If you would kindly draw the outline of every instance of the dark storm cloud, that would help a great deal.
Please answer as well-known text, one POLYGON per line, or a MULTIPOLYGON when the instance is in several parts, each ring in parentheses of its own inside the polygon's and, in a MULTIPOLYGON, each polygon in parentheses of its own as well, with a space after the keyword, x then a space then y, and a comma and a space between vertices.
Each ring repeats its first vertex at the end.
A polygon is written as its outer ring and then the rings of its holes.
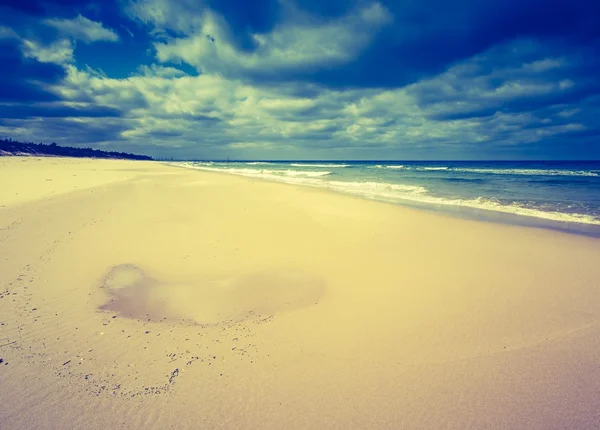
POLYGON ((154 115, 155 118, 166 119, 179 119, 196 122, 201 122, 207 125, 210 125, 210 123, 218 123, 222 121, 222 118, 212 116, 204 115, 200 113, 190 114, 192 113, 170 113, 167 112, 163 113, 158 113, 154 115))
MULTIPOLYGON (((597 55, 600 49, 600 3, 589 0, 576 0, 551 4, 537 0, 492 0, 483 2, 471 0, 439 1, 406 0, 402 1, 389 0, 378 3, 392 21, 380 23, 378 31, 372 30, 372 43, 345 61, 335 61, 325 58, 309 67, 301 66, 295 63, 282 69, 269 67, 269 61, 264 61, 265 67, 227 64, 221 53, 217 64, 183 53, 192 46, 181 47, 179 54, 162 52, 165 58, 177 58, 184 63, 233 77, 240 77, 260 85, 281 84, 296 81, 310 82, 333 88, 394 88, 406 85, 442 72, 450 66, 494 47, 508 44, 512 41, 524 39, 540 40, 550 47, 545 49, 549 55, 554 50, 580 52, 584 55, 597 55)), ((189 35, 199 26, 198 16, 208 7, 222 16, 228 27, 228 41, 217 37, 216 44, 230 43, 242 54, 260 53, 255 35, 265 35, 277 29, 277 25, 283 21, 314 27, 317 32, 321 26, 359 10, 369 3, 356 1, 339 1, 325 2, 310 0, 287 2, 264 0, 257 2, 183 0, 177 3, 153 2, 152 8, 162 10, 160 14, 154 12, 153 18, 146 17, 146 22, 167 27, 189 35)), ((514 51, 498 53, 497 62, 514 61, 514 51)), ((344 30, 359 34, 365 24, 358 21, 344 30)), ((329 42, 325 32, 323 39, 315 44, 315 50, 329 42)), ((542 52, 516 53, 525 61, 527 55, 539 56, 542 52)))
MULTIPOLYGON (((394 17, 394 25, 384 30, 372 47, 353 63, 337 69, 316 71, 309 78, 335 87, 354 86, 394 87, 411 83, 424 77, 439 73, 452 64, 480 53, 496 45, 522 38, 536 38, 553 41, 569 49, 592 48, 597 52, 600 48, 600 2, 586 0, 552 3, 536 0, 497 0, 484 2, 468 0, 456 0, 451 2, 415 1, 392 1, 384 2, 394 17)), ((506 59, 510 61, 509 52, 506 59)))
POLYGON ((445 121, 478 118, 492 116, 497 113, 519 113, 535 111, 544 107, 560 105, 574 106, 582 102, 587 98, 600 93, 600 86, 593 86, 571 91, 562 91, 545 95, 537 95, 525 96, 510 100, 505 100, 499 99, 489 103, 484 100, 481 105, 492 104, 492 106, 480 108, 478 105, 470 109, 461 109, 461 108, 452 111, 453 107, 449 106, 447 111, 428 115, 428 118, 439 121, 445 121))
MULTIPOLYGON (((266 70, 250 72, 249 77, 258 82, 269 81, 301 80, 316 82, 332 87, 395 87, 405 85, 427 76, 441 72, 450 65, 482 52, 496 45, 521 38, 538 38, 559 42, 568 49, 591 46, 595 53, 600 47, 600 2, 589 0, 576 0, 550 3, 539 0, 492 0, 483 2, 472 0, 457 0, 450 2, 438 0, 388 0, 380 2, 393 18, 393 25, 383 27, 373 43, 351 62, 338 65, 303 70, 292 68, 283 74, 266 70)), ((283 17, 301 12, 310 14, 316 23, 336 19, 355 10, 366 2, 336 0, 332 1, 300 0, 293 3, 270 0, 251 2, 236 0, 181 0, 177 2, 159 2, 151 5, 161 17, 170 16, 163 11, 168 8, 175 17, 163 25, 182 31, 186 28, 185 22, 191 22, 208 8, 222 16, 229 26, 232 39, 237 48, 245 52, 252 52, 257 46, 253 34, 268 34, 283 17)), ((69 0, 20 1, 8 0, 3 6, 36 15, 58 10, 73 15, 75 10, 93 12, 98 15, 107 16, 107 10, 115 7, 116 3, 69 0)), ((122 17, 120 23, 108 22, 116 27, 129 21, 122 17)), ((120 2, 126 6, 132 2, 120 2)))
POLYGON ((182 132, 178 131, 159 130, 155 130, 148 133, 147 134, 148 137, 159 138, 165 138, 178 137, 182 135, 182 132))
POLYGON ((64 142, 114 143, 125 150, 155 143, 158 153, 183 148, 192 156, 195 148, 206 157, 231 149, 251 157, 255 148, 263 157, 276 156, 278 148, 292 148, 299 157, 319 151, 372 150, 376 154, 428 154, 436 148, 466 153, 495 147, 515 150, 563 154, 569 146, 583 154, 599 146, 597 120, 600 110, 600 2, 588 0, 553 2, 537 0, 379 0, 254 0, 129 0, 91 1, 69 0, 19 1, 5 0, 0 6, 0 130, 64 142))
POLYGON ((41 120, 0 119, 0 126, 7 127, 11 127, 22 131, 12 137, 16 139, 35 141, 54 142, 67 145, 76 145, 106 142, 123 141, 121 133, 131 128, 129 124, 123 120, 117 119, 111 119, 104 121, 91 120, 83 122, 79 121, 74 121, 67 118, 45 118, 41 120))
POLYGON ((0 117, 10 119, 21 119, 42 117, 51 118, 73 118, 71 117, 92 118, 118 117, 122 114, 118 109, 100 106, 75 107, 56 105, 13 105, 9 104, 5 105, 0 105, 0 117))

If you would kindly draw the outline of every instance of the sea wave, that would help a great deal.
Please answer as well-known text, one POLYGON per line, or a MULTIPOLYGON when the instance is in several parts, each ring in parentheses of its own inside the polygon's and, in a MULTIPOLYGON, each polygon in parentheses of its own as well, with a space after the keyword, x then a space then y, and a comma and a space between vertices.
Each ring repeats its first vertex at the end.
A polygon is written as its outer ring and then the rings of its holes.
POLYGON ((243 168, 213 167, 196 163, 175 163, 178 165, 184 167, 216 172, 234 174, 244 176, 268 179, 275 179, 279 177, 320 177, 329 175, 333 172, 325 171, 308 171, 284 170, 261 169, 243 168))
POLYGON ((319 178, 331 174, 331 172, 280 170, 252 169, 217 168, 191 163, 172 163, 180 166, 210 171, 214 171, 277 181, 287 183, 329 189, 334 191, 366 198, 394 203, 411 202, 418 204, 476 209, 557 221, 600 225, 600 218, 589 214, 559 212, 550 208, 538 208, 514 202, 508 203, 481 197, 470 199, 443 197, 432 195, 426 187, 414 185, 369 181, 365 182, 329 180, 319 178))
POLYGON ((567 213, 554 210, 537 208, 517 203, 505 203, 481 197, 473 199, 448 198, 431 195, 425 187, 371 182, 364 182, 360 183, 332 181, 321 181, 323 187, 342 192, 356 195, 377 200, 381 200, 393 203, 400 203, 406 201, 421 204, 450 207, 459 207, 505 213, 515 215, 539 218, 554 221, 582 223, 587 224, 600 225, 600 218, 588 214, 572 213, 567 213), (325 185, 333 182, 335 185, 325 185))
POLYGON ((334 181, 321 181, 324 182, 320 186, 338 191, 349 192, 353 194, 366 195, 375 197, 382 196, 388 196, 392 197, 400 195, 421 195, 427 193, 427 188, 421 186, 402 184, 397 184, 378 182, 356 182, 334 181))
POLYGON ((377 165, 373 166, 369 166, 370 168, 385 169, 405 170, 424 171, 440 171, 449 170, 450 168, 446 166, 435 166, 429 167, 417 166, 395 165, 377 165))
POLYGON ((277 175, 280 174, 293 177, 297 176, 302 177, 302 176, 311 177, 318 177, 330 175, 333 172, 325 171, 302 171, 287 170, 283 171, 267 171, 268 174, 273 174, 277 175))
POLYGON ((459 177, 447 176, 439 179, 446 182, 468 183, 475 183, 479 184, 487 182, 487 180, 483 178, 473 178, 459 177))
POLYGON ((350 165, 348 164, 320 164, 300 163, 291 163, 290 166, 297 167, 307 167, 328 168, 343 168, 350 167, 350 165))
POLYGON ((463 168, 457 167, 450 170, 457 172, 474 173, 489 174, 514 175, 547 176, 581 176, 598 177, 600 174, 594 171, 561 170, 555 169, 497 169, 475 168, 463 168))
POLYGON ((406 201, 423 204, 451 207, 459 207, 505 213, 515 215, 539 218, 554 221, 582 223, 587 224, 600 225, 600 218, 586 214, 561 212, 550 209, 545 210, 514 202, 509 204, 481 197, 470 199, 448 198, 431 195, 425 187, 418 186, 371 182, 319 181, 324 183, 320 186, 341 192, 352 194, 377 200, 381 200, 393 203, 400 203, 406 201))
POLYGON ((575 213, 567 213, 550 210, 543 210, 518 204, 519 203, 506 204, 481 197, 474 199, 448 199, 431 196, 430 196, 422 202, 447 206, 454 206, 498 212, 515 215, 531 217, 555 221, 600 225, 600 219, 592 215, 575 213))
POLYGON ((600 171, 588 170, 574 170, 552 169, 542 169, 496 168, 477 168, 461 167, 439 166, 425 166, 385 165, 374 165, 367 168, 388 169, 398 169, 414 171, 436 171, 468 173, 500 175, 518 175, 541 176, 569 176, 600 177, 600 171))
POLYGON ((276 163, 268 162, 259 161, 257 162, 250 162, 244 163, 247 165, 272 165, 276 163))
POLYGON ((373 166, 367 166, 381 169, 403 169, 407 168, 403 165, 377 165, 373 166))

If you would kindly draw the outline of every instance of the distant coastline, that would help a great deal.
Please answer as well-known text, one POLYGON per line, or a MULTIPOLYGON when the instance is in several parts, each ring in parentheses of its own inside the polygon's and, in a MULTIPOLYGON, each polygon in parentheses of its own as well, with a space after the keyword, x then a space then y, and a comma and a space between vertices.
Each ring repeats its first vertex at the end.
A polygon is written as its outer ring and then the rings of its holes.
POLYGON ((0 156, 57 156, 62 157, 85 158, 119 159, 140 160, 154 160, 150 156, 127 153, 123 152, 105 151, 89 148, 81 148, 65 146, 60 146, 55 143, 49 144, 15 141, 10 139, 0 139, 0 156))

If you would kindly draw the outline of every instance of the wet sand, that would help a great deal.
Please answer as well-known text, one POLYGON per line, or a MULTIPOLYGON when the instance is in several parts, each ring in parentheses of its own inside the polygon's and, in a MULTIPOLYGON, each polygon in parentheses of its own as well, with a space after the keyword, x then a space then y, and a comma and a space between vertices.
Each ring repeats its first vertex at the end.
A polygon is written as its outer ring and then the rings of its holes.
POLYGON ((600 264, 600 240, 545 230, 458 219, 318 190, 173 167, 150 162, 6 157, 0 163, 0 428, 459 428, 600 428, 600 264))

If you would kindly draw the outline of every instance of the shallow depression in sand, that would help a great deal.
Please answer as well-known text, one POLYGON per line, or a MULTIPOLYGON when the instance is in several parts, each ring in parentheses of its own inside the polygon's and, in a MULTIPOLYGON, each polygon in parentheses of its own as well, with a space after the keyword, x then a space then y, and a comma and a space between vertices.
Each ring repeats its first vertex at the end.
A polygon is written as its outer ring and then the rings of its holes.
POLYGON ((324 281, 320 278, 295 269, 263 271, 228 277, 197 280, 187 283, 168 283, 148 276, 139 267, 129 264, 122 264, 112 268, 103 279, 101 286, 109 294, 109 300, 99 309, 113 311, 125 317, 157 321, 186 321, 204 324, 216 324, 229 321, 237 321, 257 316, 271 315, 279 312, 306 307, 317 303, 325 293, 324 281))

